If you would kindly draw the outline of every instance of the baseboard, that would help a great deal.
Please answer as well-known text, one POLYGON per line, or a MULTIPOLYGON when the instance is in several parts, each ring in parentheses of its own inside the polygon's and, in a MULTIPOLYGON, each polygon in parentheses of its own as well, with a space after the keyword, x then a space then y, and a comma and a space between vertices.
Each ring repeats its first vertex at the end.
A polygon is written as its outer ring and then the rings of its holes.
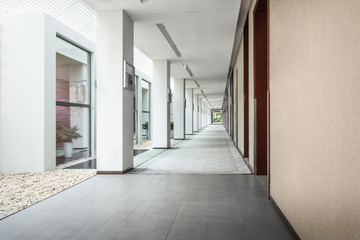
POLYGON ((120 175, 124 174, 133 169, 133 167, 127 169, 126 170, 120 171, 97 171, 97 175, 120 175))
POLYGON ((174 138, 174 140, 185 140, 185 138, 174 138))
POLYGON ((270 201, 274 204, 275 208, 280 216, 284 222, 286 226, 295 240, 301 240, 301 239, 286 217, 277 204, 274 199, 270 196, 270 201))
POLYGON ((245 164, 247 165, 251 172, 251 174, 254 174, 254 169, 249 162, 249 159, 244 157, 244 155, 240 149, 239 150, 238 146, 235 145, 236 148, 244 160, 245 164))
POLYGON ((253 174, 255 174, 254 168, 253 167, 250 163, 248 158, 244 158, 244 160, 247 165, 252 173, 253 174))

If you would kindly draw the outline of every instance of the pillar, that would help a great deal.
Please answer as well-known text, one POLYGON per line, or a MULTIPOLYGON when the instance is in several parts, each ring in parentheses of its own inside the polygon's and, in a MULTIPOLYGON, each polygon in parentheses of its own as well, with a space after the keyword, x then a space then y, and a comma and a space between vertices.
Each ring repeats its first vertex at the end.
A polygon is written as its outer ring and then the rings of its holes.
POLYGON ((198 101, 198 95, 194 95, 193 100, 193 107, 194 105, 193 110, 193 131, 196 132, 199 130, 198 125, 198 117, 199 113, 197 112, 199 112, 198 101))
POLYGON ((97 51, 97 73, 98 75, 97 84, 97 167, 99 173, 122 173, 133 167, 133 130, 134 126, 133 111, 133 103, 134 91, 129 89, 124 89, 123 72, 124 60, 133 65, 133 22, 123 10, 117 10, 115 11, 97 11, 98 36, 97 51))
POLYGON ((191 88, 187 88, 185 91, 186 102, 185 111, 185 115, 186 119, 185 120, 185 133, 191 135, 193 134, 193 89, 191 88))
POLYGON ((56 84, 56 30, 54 26, 55 22, 48 16, 42 13, 37 14, 4 16, 2 24, 2 37, 1 48, 2 54, 1 87, 0 143, 1 172, 6 173, 33 172, 42 172, 55 169, 56 159, 56 84))
POLYGON ((200 95, 198 95, 198 102, 197 100, 198 108, 198 130, 201 130, 202 128, 202 99, 200 95))
POLYGON ((153 72, 152 95, 152 101, 153 123, 152 122, 153 130, 153 148, 158 149, 165 149, 170 148, 170 104, 169 100, 170 86, 170 64, 168 60, 157 60, 153 62, 153 72))
POLYGON ((174 79, 174 83, 173 104, 173 110, 174 130, 174 139, 185 139, 185 79, 174 79))
POLYGON ((206 104, 203 109, 203 117, 202 121, 203 125, 203 128, 207 126, 206 121, 207 109, 206 104))

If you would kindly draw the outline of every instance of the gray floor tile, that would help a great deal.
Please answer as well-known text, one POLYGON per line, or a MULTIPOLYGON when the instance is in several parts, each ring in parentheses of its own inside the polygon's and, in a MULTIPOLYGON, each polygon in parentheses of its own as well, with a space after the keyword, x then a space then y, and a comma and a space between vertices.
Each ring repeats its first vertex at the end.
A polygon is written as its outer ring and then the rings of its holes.
MULTIPOLYGON (((228 139, 224 133, 212 132, 211 127, 187 140, 182 142, 171 152, 166 151, 158 155, 156 160, 146 166, 160 166, 161 159, 174 159, 178 162, 185 163, 183 159, 198 159, 192 167, 203 174, 175 174, 172 170, 162 174, 131 174, 112 176, 98 175, 48 199, 0 221, 0 240, 21 239, 63 239, 80 240, 84 239, 105 240, 111 239, 162 240, 188 239, 229 240, 237 239, 246 240, 260 240, 266 239, 287 240, 292 238, 274 207, 266 198, 266 194, 253 175, 229 174, 236 164, 232 165, 227 160, 237 161, 228 139), (215 170, 219 168, 224 174, 204 174, 210 169, 215 170), (211 161, 215 161, 224 156, 223 167, 211 161), (207 165, 203 171, 199 169, 199 164, 207 165), (210 151, 211 148, 218 148, 217 151, 210 151)), ((174 166, 181 166, 177 162, 174 166)), ((182 170, 189 167, 185 165, 182 170)))

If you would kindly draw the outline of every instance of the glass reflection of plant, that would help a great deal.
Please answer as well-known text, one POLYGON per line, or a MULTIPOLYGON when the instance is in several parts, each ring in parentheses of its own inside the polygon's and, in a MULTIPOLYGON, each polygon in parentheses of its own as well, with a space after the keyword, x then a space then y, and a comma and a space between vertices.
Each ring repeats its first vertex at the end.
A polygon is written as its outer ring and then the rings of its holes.
POLYGON ((77 126, 71 127, 60 126, 57 130, 56 135, 58 143, 59 142, 73 142, 71 141, 83 137, 78 133, 79 129, 77 126))
POLYGON ((64 147, 65 157, 72 157, 73 147, 73 143, 72 141, 82 137, 79 133, 78 134, 79 129, 77 126, 71 127, 61 126, 57 129, 56 134, 57 142, 62 142, 64 143, 64 147))

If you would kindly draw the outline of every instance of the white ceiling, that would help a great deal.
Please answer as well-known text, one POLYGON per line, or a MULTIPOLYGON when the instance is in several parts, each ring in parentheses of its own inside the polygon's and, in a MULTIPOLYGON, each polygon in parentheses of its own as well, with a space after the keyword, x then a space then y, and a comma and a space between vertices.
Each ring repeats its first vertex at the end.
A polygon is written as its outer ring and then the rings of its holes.
MULTIPOLYGON (((134 31, 135 37, 134 44, 150 58, 154 60, 161 59, 168 59, 171 63, 171 76, 174 78, 185 78, 190 79, 190 77, 181 64, 187 63, 194 75, 194 80, 197 80, 201 88, 207 96, 213 108, 220 108, 222 101, 217 100, 219 95, 223 96, 231 56, 240 4, 240 0, 144 0, 142 5, 139 0, 85 0, 90 6, 97 10, 124 9, 134 21, 134 31), (181 59, 177 57, 157 27, 155 23, 163 23, 167 29, 182 55, 181 59)), ((192 81, 187 81, 187 87, 196 88, 192 81)))

